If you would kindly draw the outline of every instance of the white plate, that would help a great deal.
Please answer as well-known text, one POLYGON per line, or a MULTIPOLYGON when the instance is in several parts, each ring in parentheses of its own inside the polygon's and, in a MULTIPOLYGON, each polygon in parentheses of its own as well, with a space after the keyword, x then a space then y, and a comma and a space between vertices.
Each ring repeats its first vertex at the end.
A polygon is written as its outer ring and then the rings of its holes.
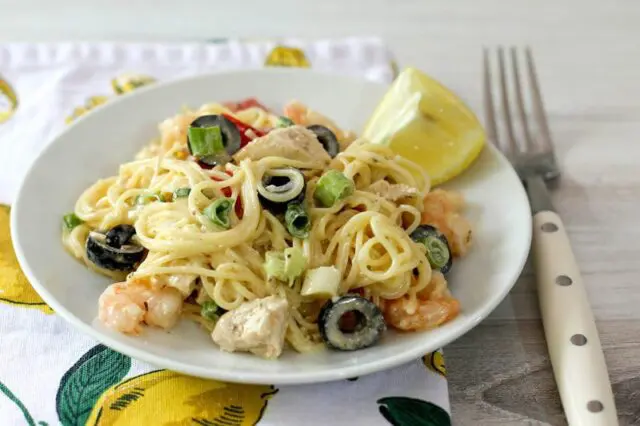
POLYGON ((96 321, 98 297, 110 281, 90 271, 65 252, 60 241, 62 215, 73 210, 74 203, 83 190, 98 179, 116 174, 119 164, 130 161, 139 149, 157 134, 157 123, 177 112, 182 105, 198 106, 206 102, 238 99, 255 96, 268 105, 277 106, 292 98, 298 99, 336 119, 340 125, 359 131, 386 90, 385 86, 361 80, 300 70, 278 70, 274 69, 205 75, 144 88, 112 102, 78 120, 50 144, 35 161, 27 174, 12 210, 12 237, 20 264, 35 289, 57 313, 79 329, 119 352, 161 367, 197 376, 240 382, 275 384, 311 383, 354 377, 400 365, 445 345, 468 331, 488 315, 508 293, 520 273, 528 253, 531 235, 531 218, 527 198, 515 173, 503 156, 492 148, 486 148, 475 165, 449 185, 462 191, 470 204, 467 213, 475 227, 475 244, 469 255, 455 264, 449 277, 452 293, 461 301, 462 313, 455 320, 433 331, 404 334, 389 332, 377 346, 355 352, 324 351, 306 356, 288 349, 278 361, 268 361, 246 354, 230 354, 219 351, 206 332, 186 320, 169 332, 147 329, 141 337, 130 337, 107 330, 96 321))

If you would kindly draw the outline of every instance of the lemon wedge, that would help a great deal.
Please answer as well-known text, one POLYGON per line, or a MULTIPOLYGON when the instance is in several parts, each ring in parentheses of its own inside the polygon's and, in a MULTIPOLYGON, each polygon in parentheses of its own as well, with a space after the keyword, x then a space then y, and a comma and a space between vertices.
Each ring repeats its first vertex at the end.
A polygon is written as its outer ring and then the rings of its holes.
POLYGON ((449 180, 458 175, 470 166, 480 153, 485 143, 485 132, 474 113, 453 93, 434 80, 415 68, 406 68, 396 79, 387 92, 369 120, 363 133, 363 137, 376 144, 388 145, 394 152, 423 166, 431 178, 433 186, 449 180))

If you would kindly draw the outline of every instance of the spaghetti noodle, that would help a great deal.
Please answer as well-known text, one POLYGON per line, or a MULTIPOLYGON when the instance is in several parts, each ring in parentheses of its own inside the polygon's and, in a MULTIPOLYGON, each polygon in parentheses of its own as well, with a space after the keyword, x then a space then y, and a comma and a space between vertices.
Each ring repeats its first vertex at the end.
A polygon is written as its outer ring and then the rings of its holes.
MULTIPOLYGON (((318 311, 323 298, 302 296, 303 275, 290 280, 273 278, 264 267, 267 254, 293 248, 304 254, 306 271, 322 267, 338 269, 340 278, 337 295, 358 294, 376 304, 386 315, 389 304, 401 301, 406 316, 418 315, 423 301, 453 300, 444 283, 436 284, 442 275, 432 270, 426 247, 410 237, 421 224, 425 199, 430 192, 429 179, 419 166, 394 154, 389 148, 356 140, 319 114, 300 114, 300 104, 296 103, 295 125, 330 124, 344 150, 320 168, 317 163, 298 158, 266 155, 229 162, 211 168, 203 167, 187 152, 188 127, 197 117, 214 114, 230 116, 267 135, 248 143, 257 145, 269 137, 282 118, 257 105, 235 112, 220 104, 205 104, 196 111, 188 110, 160 123, 160 137, 139 152, 134 161, 121 165, 117 175, 97 181, 78 198, 74 211, 78 223, 63 234, 63 244, 72 255, 93 269, 123 283, 100 299, 100 319, 123 332, 139 333, 138 323, 164 326, 144 313, 152 300, 164 310, 164 315, 183 315, 194 319, 210 330, 214 329, 217 316, 206 318, 202 313, 207 303, 218 306, 218 314, 234 310, 251 301, 276 296, 287 300, 286 340, 296 351, 309 352, 323 344, 318 325, 318 311), (306 238, 293 237, 280 215, 264 207, 258 188, 272 170, 292 168, 302 171, 305 181, 304 208, 310 222, 306 238), (136 233, 130 243, 144 248, 144 258, 129 270, 114 270, 92 260, 87 253, 89 238, 120 225, 133 227, 136 233), (328 170, 336 170, 353 183, 353 192, 329 206, 324 205, 314 197, 321 178, 328 170), (230 199, 235 206, 228 211, 229 228, 219 227, 204 211, 217 199, 230 199), (159 290, 173 287, 181 296, 184 305, 174 309, 158 295, 159 290), (375 189, 375 183, 386 181, 388 188, 406 192, 394 197, 375 189), (137 312, 136 306, 143 311, 129 318, 127 312, 137 312), (306 117, 313 117, 316 122, 311 124, 306 117)), ((420 329, 430 328, 445 320, 426 318, 420 329)), ((458 313, 454 302, 455 308, 444 313, 447 321, 458 313)), ((244 136, 255 138, 248 130, 244 136)))

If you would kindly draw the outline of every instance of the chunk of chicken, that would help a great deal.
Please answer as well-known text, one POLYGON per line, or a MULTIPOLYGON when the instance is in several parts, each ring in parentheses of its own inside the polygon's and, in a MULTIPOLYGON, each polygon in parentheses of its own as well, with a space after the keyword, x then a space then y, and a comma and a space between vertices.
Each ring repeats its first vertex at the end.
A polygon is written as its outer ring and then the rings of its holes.
POLYGON ((297 124, 305 126, 314 125, 323 125, 332 131, 338 140, 342 152, 356 139, 356 135, 353 132, 340 129, 333 121, 324 115, 307 107, 307 106, 295 100, 293 100, 286 104, 283 111, 285 115, 297 124))
POLYGON ((301 126, 293 126, 285 128, 273 130, 266 135, 255 139, 239 151, 233 156, 234 160, 238 163, 242 160, 249 158, 255 161, 266 157, 275 156, 284 157, 289 159, 301 161, 309 164, 309 168, 320 169, 325 168, 331 159, 329 155, 318 140, 314 133, 301 126))
POLYGON ((368 190, 392 202, 393 202, 410 197, 416 197, 420 195, 420 193, 417 189, 404 184, 392 184, 384 180, 380 180, 375 182, 368 187, 368 190))
POLYGON ((288 316, 288 303, 286 299, 276 296, 268 297, 247 302, 221 316, 212 333, 212 339, 223 350, 231 352, 238 351, 248 351, 265 358, 272 359, 277 358, 281 353, 283 348, 288 316))

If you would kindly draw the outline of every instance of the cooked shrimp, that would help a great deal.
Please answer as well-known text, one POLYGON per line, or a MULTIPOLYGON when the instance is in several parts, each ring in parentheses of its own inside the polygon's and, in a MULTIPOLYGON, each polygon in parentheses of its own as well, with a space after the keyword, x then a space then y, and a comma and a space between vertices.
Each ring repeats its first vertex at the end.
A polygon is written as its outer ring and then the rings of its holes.
POLYGON ((140 325, 144 323, 167 329, 173 327, 178 320, 181 312, 183 301, 181 294, 177 289, 169 287, 159 289, 153 288, 146 282, 139 280, 135 281, 115 283, 109 286, 99 298, 99 319, 108 327, 129 334, 138 334, 141 329, 140 325))
POLYGON ((417 298, 423 300, 434 299, 451 298, 451 295, 448 289, 448 285, 446 280, 443 274, 439 271, 432 271, 431 279, 428 285, 421 291, 417 293, 417 298))
POLYGON ((432 279, 428 287, 423 292, 419 293, 417 300, 410 300, 407 296, 400 298, 386 301, 381 307, 383 311, 385 319, 389 325, 397 329, 405 331, 414 331, 430 329, 438 326, 449 321, 457 316, 460 310, 459 302, 451 296, 446 288, 446 281, 441 273, 436 271, 432 275, 432 279), (430 296, 430 299, 422 299, 423 296, 430 296))
POLYGON ((289 102, 284 106, 283 111, 284 115, 289 118, 297 124, 302 125, 306 125, 306 117, 308 110, 306 106, 299 102, 294 100, 289 102))
POLYGON ((182 310, 183 300, 181 293, 177 289, 170 287, 165 287, 154 294, 147 300, 146 304, 147 312, 145 316, 145 322, 149 325, 160 327, 166 329, 170 329, 175 325, 179 318, 182 310))
POLYGON ((283 111, 285 116, 289 118, 297 124, 305 126, 314 125, 322 125, 330 129, 336 136, 340 144, 342 150, 347 148, 355 138, 355 134, 353 132, 341 130, 332 120, 322 114, 310 109, 305 105, 295 100, 286 104, 283 111))
POLYGON ((446 191, 438 189, 428 193, 424 200, 424 210, 422 214, 422 222, 437 227, 446 237, 449 243, 454 256, 461 256, 465 254, 471 245, 472 239, 472 231, 470 223, 462 216, 458 213, 464 206, 464 199, 460 193, 453 191, 446 191))
POLYGON ((463 196, 459 192, 451 190, 447 191, 440 189, 434 189, 433 191, 429 192, 425 198, 425 209, 429 208, 432 212, 449 213, 458 212, 466 205, 463 196))
POLYGON ((126 283, 116 283, 109 286, 102 294, 99 299, 99 320, 108 327, 129 334, 138 334, 140 330, 139 324, 144 320, 145 311, 137 302, 138 297, 134 294, 134 290, 127 291, 126 283))

